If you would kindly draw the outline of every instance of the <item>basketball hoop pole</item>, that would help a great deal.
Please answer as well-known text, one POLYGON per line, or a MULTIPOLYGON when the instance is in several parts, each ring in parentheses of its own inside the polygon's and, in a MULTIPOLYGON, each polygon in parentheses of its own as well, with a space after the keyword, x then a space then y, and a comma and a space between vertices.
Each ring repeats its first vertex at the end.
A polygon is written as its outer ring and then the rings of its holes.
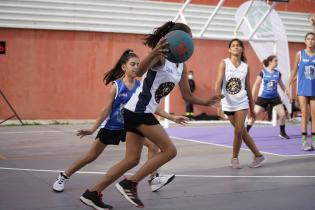
POLYGON ((0 93, 1 95, 8 105, 13 113, 15 114, 6 119, 0 122, 0 124, 1 124, 6 121, 14 117, 18 117, 17 118, 20 122, 23 126, 24 125, 21 119, 16 112, 13 107, 9 102, 5 95, 4 94, 1 90, 0 88, 0 93))

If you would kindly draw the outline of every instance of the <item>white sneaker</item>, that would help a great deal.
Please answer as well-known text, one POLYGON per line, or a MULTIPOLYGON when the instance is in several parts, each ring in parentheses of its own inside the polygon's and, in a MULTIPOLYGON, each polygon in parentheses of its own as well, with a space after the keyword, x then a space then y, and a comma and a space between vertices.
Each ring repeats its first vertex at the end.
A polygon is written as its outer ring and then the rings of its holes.
POLYGON ((70 178, 67 177, 61 172, 58 177, 56 181, 54 182, 53 186, 53 190, 56 192, 62 192, 64 191, 65 183, 66 181, 70 179, 70 178))
POLYGON ((241 169, 241 168, 238 158, 232 158, 231 161, 231 167, 234 169, 241 169))
POLYGON ((265 160, 264 156, 256 156, 258 157, 254 157, 252 163, 248 166, 251 168, 256 168, 260 167, 265 160))
POLYGON ((158 174, 150 180, 148 181, 152 192, 155 192, 160 189, 164 186, 171 182, 175 177, 175 175, 173 174, 169 175, 161 176, 158 174))
POLYGON ((303 142, 302 145, 301 150, 306 151, 312 151, 313 149, 312 145, 308 145, 310 144, 307 142, 303 142))

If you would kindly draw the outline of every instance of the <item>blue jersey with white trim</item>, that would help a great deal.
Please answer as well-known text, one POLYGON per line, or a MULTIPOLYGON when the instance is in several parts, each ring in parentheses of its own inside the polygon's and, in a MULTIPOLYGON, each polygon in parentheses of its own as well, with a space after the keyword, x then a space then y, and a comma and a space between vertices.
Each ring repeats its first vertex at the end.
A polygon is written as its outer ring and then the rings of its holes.
POLYGON ((133 94, 140 85, 140 81, 136 80, 135 81, 135 86, 130 89, 124 84, 123 80, 120 79, 113 82, 116 86, 116 94, 115 99, 113 102, 111 114, 108 116, 102 124, 101 127, 106 128, 112 130, 117 130, 124 129, 124 122, 122 112, 122 110, 124 106, 130 99, 133 94))
POLYGON ((279 70, 274 69, 270 72, 265 69, 263 69, 259 75, 261 78, 262 76, 262 82, 260 87, 258 96, 269 99, 277 97, 279 97, 278 89, 278 85, 281 79, 281 74, 279 70))
POLYGON ((300 60, 298 65, 297 84, 297 95, 304 96, 315 96, 315 55, 311 56, 308 55, 305 50, 301 50, 300 53, 300 60))

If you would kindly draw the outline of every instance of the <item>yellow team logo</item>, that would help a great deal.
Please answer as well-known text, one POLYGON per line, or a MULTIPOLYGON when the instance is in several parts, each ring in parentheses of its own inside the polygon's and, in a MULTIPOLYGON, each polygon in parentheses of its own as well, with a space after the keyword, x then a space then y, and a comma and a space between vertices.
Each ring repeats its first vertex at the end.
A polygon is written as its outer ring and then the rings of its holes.
POLYGON ((241 88, 241 80, 238 78, 231 78, 231 80, 230 78, 226 84, 226 87, 225 87, 228 94, 233 95, 234 95, 240 92, 241 88))

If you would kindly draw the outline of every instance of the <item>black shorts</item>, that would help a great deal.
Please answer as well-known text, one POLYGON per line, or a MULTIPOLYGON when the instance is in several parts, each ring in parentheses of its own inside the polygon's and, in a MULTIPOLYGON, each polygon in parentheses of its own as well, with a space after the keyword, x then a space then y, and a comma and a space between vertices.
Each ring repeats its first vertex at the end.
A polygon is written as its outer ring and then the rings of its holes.
POLYGON ((264 108, 265 110, 268 106, 268 105, 272 108, 277 105, 282 104, 281 98, 279 97, 272 98, 268 99, 266 98, 258 97, 255 104, 259 106, 264 108))
MULTIPOLYGON (((238 111, 224 111, 224 114, 228 116, 234 116, 234 114, 238 111)), ((242 110, 237 110, 240 111, 246 110, 248 109, 244 109, 242 110)))
POLYGON ((123 109, 124 123, 126 132, 132 132, 144 137, 144 135, 136 128, 139 126, 143 124, 148 125, 155 125, 159 124, 159 122, 154 115, 155 114, 149 113, 139 113, 133 112, 127 109, 123 109))
POLYGON ((124 142, 125 141, 126 133, 124 129, 118 130, 110 130, 106 128, 101 128, 98 133, 96 137, 96 139, 99 139, 103 144, 108 145, 117 145, 121 142, 120 141, 124 142))

